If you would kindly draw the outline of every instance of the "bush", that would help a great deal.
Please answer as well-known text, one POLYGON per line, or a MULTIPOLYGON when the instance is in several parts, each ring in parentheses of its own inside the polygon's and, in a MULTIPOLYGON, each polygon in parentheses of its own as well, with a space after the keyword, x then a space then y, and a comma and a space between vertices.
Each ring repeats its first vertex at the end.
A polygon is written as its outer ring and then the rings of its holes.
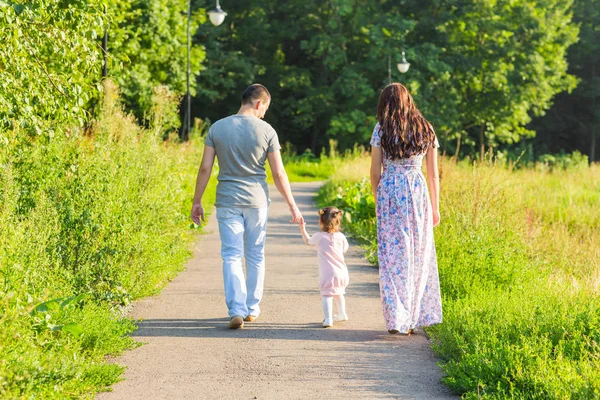
POLYGON ((538 158, 537 169, 544 171, 579 169, 583 169, 587 168, 589 163, 587 155, 584 155, 578 151, 569 154, 562 152, 558 154, 546 154, 542 155, 538 158))
MULTIPOLYGON (((155 293, 181 270, 190 253, 189 245, 193 237, 188 220, 195 174, 199 163, 201 147, 196 139, 190 143, 163 142, 160 111, 154 114, 156 123, 148 129, 140 129, 130 117, 123 114, 115 87, 108 82, 105 87, 103 111, 90 132, 74 129, 65 135, 32 137, 17 131, 0 133, 3 145, 0 149, 0 298, 0 360, 0 398, 62 398, 95 392, 117 380, 122 370, 120 366, 103 364, 105 355, 118 353, 133 346, 133 341, 125 335, 134 329, 133 322, 122 317, 123 309, 134 299, 155 293)), ((158 103, 164 108, 168 96, 158 103)))
MULTIPOLYGON (((329 141, 330 148, 328 156, 324 148, 319 158, 308 149, 300 155, 297 155, 289 143, 284 144, 282 152, 282 158, 290 181, 295 182, 328 180, 338 169, 344 165, 353 163, 352 161, 360 159, 365 153, 364 147, 360 146, 356 146, 351 150, 347 150, 342 154, 338 154, 337 149, 337 143, 334 139, 329 141)), ((269 181, 272 182, 272 178, 269 174, 269 181)))

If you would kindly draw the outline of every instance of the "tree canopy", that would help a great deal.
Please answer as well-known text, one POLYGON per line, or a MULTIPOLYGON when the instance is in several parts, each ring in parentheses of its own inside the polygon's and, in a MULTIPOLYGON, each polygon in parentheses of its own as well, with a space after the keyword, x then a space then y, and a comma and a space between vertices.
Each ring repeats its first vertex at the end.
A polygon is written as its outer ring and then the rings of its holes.
MULTIPOLYGON (((391 66, 391 79, 407 85, 421 110, 433 124, 446 153, 479 156, 488 148, 510 148, 524 139, 543 151, 588 149, 591 156, 597 147, 598 123, 598 81, 596 68, 598 53, 598 0, 546 0, 543 4, 525 0, 403 0, 328 0, 228 2, 223 4, 229 16, 219 28, 206 23, 205 10, 213 7, 212 0, 193 0, 192 40, 193 116, 214 121, 238 110, 240 94, 246 86, 257 81, 266 85, 273 95, 273 105, 266 118, 278 130, 281 140, 292 143, 300 152, 307 148, 317 153, 334 138, 342 149, 368 143, 374 124, 378 92, 389 82, 387 65, 391 66), (412 67, 403 75, 396 67, 404 50, 412 67), (531 139, 537 130, 539 139, 531 139)), ((4 129, 17 127, 31 133, 52 135, 73 125, 83 126, 93 117, 99 96, 103 56, 108 57, 108 76, 119 83, 128 110, 143 122, 147 117, 154 87, 165 84, 177 96, 186 91, 187 0, 96 1, 66 0, 0 1, 0 33, 5 40, 0 50, 0 127, 4 129), (101 39, 108 32, 108 48, 104 51, 101 39)), ((166 124, 171 130, 181 123, 174 113, 166 124)))
POLYGON ((58 129, 76 121, 83 125, 87 115, 86 105, 99 89, 94 85, 100 80, 88 78, 100 69, 100 52, 98 46, 98 36, 105 26, 101 1, 82 1, 37 0, 16 2, 0 1, 0 37, 4 38, 0 49, 0 127, 5 129, 16 124, 29 131, 40 133, 44 130, 51 135, 58 129))
POLYGON ((195 40, 207 46, 208 60, 207 71, 200 75, 196 108, 198 115, 216 119, 237 108, 237 94, 249 83, 260 81, 268 86, 275 98, 269 118, 283 138, 298 146, 318 151, 331 137, 339 141, 341 149, 368 142, 374 123, 375 108, 379 91, 387 82, 388 57, 395 66, 403 49, 412 67, 404 76, 393 67, 392 79, 406 85, 415 96, 417 104, 434 125, 446 151, 457 152, 461 142, 466 153, 504 143, 514 143, 533 133, 527 126, 531 119, 548 109, 557 93, 575 88, 576 79, 567 73, 566 49, 577 40, 578 27, 571 21, 571 0, 550 0, 540 4, 525 0, 441 1, 372 2, 367 0, 291 1, 282 4, 273 0, 259 0, 251 4, 227 4, 229 15, 226 25, 217 28, 202 26, 195 40))
MULTIPOLYGON (((150 108, 153 87, 166 84, 175 94, 185 92, 186 70, 187 0, 143 0, 132 2, 121 0, 110 0, 102 2, 98 0, 56 0, 8 1, 0 0, 0 36, 4 39, 0 50, 0 129, 19 127, 27 132, 52 136, 57 131, 68 129, 74 125, 84 126, 94 114, 99 96, 104 52, 101 39, 107 30, 109 38, 106 54, 108 59, 108 75, 119 83, 128 109, 142 121, 150 108)), ((198 75, 205 56, 202 46, 192 46, 192 76, 198 75)), ((204 10, 198 8, 193 17, 193 31, 206 20, 204 10)), ((180 123, 176 115, 171 117, 171 129, 180 123)))
POLYGON ((600 134, 600 72, 598 66, 600 62, 600 0, 576 0, 573 8, 574 20, 580 28, 579 41, 568 49, 569 72, 577 77, 579 81, 577 88, 571 93, 562 93, 557 96, 553 106, 544 117, 536 120, 531 124, 531 128, 536 130, 537 136, 534 142, 539 153, 580 150, 588 154, 591 161, 598 161, 599 138, 600 134))

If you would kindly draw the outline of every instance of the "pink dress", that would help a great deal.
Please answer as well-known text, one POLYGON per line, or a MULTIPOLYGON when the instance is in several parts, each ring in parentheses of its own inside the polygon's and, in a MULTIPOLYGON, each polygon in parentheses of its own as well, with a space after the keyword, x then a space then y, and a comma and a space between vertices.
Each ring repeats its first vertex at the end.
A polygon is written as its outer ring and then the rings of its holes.
POLYGON ((320 294, 326 296, 345 295, 345 289, 349 282, 349 276, 346 264, 345 265, 344 255, 347 251, 349 247, 346 237, 342 233, 338 232, 331 233, 325 232, 318 232, 311 236, 308 241, 309 245, 316 247, 318 257, 319 279, 320 294))
MULTIPOLYGON (((378 241, 378 253, 381 297, 387 329, 405 332, 416 327, 442 323, 442 307, 433 229, 432 209, 426 180, 421 171, 424 154, 395 160, 384 157, 382 176, 377 189, 377 205, 376 209, 378 241)), ((372 147, 381 147, 379 125, 376 125, 371 142, 372 147)), ((439 146, 436 139, 435 147, 439 146)))

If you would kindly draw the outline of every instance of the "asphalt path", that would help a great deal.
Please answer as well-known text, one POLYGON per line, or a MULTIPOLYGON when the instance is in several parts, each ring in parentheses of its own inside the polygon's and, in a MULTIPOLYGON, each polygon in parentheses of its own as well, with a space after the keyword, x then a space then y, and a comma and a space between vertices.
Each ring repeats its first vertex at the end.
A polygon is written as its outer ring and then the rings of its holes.
MULTIPOLYGON (((160 295, 144 299, 135 303, 131 317, 142 320, 133 337, 146 344, 127 353, 113 361, 127 367, 123 381, 115 384, 112 392, 99 394, 98 399, 274 399, 457 399, 440 381, 443 376, 423 331, 409 337, 389 334, 385 328, 379 296, 377 269, 366 263, 360 249, 352 245, 345 258, 350 272, 350 283, 346 295, 349 320, 326 330, 321 325, 323 317, 318 287, 316 252, 303 243, 297 226, 289 223, 290 216, 282 197, 271 187, 271 202, 266 252, 267 267, 261 318, 239 330, 227 329, 228 318, 224 298, 218 229, 214 216, 198 240, 193 257, 180 275, 167 285, 160 295)), ((299 183, 292 186, 296 200, 305 217, 309 233, 314 233, 319 226, 313 198, 319 187, 319 183, 299 183)))

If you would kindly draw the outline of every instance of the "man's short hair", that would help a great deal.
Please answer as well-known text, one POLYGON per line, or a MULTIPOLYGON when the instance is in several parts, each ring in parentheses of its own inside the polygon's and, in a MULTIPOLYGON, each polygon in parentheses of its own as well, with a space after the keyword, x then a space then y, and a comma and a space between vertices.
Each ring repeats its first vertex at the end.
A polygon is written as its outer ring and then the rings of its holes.
POLYGON ((242 96, 242 104, 251 104, 259 100, 266 102, 270 101, 271 97, 269 92, 266 87, 260 84, 252 84, 245 90, 242 96))

